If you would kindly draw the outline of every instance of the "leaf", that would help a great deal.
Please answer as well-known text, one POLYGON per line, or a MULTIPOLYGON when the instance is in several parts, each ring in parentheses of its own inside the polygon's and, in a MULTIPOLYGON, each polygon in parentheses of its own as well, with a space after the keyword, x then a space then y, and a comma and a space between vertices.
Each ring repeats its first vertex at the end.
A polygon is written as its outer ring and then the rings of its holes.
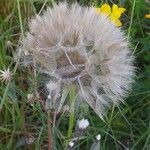
POLYGON ((8 91, 8 96, 10 97, 13 102, 17 102, 18 97, 17 96, 16 90, 16 86, 13 82, 12 84, 11 82, 10 87, 8 91))
POLYGON ((58 113, 59 113, 65 101, 68 94, 68 89, 67 91, 64 87, 63 92, 60 102, 57 112, 58 113))
POLYGON ((93 143, 90 149, 91 150, 100 150, 100 141, 97 141, 93 143))

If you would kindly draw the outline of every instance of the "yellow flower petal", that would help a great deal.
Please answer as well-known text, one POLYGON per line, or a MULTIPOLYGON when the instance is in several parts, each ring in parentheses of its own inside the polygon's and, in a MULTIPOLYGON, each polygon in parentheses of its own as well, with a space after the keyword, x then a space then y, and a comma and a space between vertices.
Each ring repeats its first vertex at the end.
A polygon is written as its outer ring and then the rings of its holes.
POLYGON ((122 7, 119 7, 115 4, 113 4, 112 8, 112 12, 116 12, 117 11, 121 13, 123 13, 126 9, 122 7))
POLYGON ((108 15, 111 13, 111 7, 107 4, 103 4, 100 9, 102 13, 104 13, 108 15))
POLYGON ((101 11, 101 8, 95 8, 97 14, 98 12, 98 15, 101 11))
POLYGON ((146 18, 150 19, 150 14, 146 14, 145 17, 146 18))
POLYGON ((104 13, 109 16, 110 20, 117 26, 121 26, 122 24, 120 20, 118 19, 122 16, 121 15, 126 9, 122 7, 118 7, 115 3, 114 5, 113 3, 112 10, 111 12, 111 7, 107 4, 103 4, 100 9, 98 8, 96 8, 96 12, 101 13, 99 12, 104 13))
POLYGON ((118 11, 118 6, 115 4, 113 4, 112 8, 112 12, 118 11))
POLYGON ((117 27, 122 26, 122 24, 120 20, 118 19, 113 21, 117 27))
POLYGON ((114 20, 119 19, 121 17, 121 13, 117 11, 116 12, 112 12, 109 17, 114 20))
POLYGON ((125 8, 121 7, 119 7, 115 4, 113 4, 112 9, 112 13, 115 14, 116 18, 120 18, 122 13, 126 10, 125 8))
POLYGON ((119 10, 120 13, 123 13, 126 9, 122 7, 120 7, 119 10))

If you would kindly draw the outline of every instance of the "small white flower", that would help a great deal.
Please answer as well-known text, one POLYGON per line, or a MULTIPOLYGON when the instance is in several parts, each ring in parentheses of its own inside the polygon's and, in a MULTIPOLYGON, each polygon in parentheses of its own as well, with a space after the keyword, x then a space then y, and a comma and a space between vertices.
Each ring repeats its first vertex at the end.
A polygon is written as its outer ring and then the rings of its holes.
POLYGON ((99 141, 101 139, 101 135, 99 133, 96 137, 97 140, 99 141))
POLYGON ((11 41, 7 41, 6 44, 6 48, 12 50, 13 48, 13 43, 11 41))
POLYGON ((62 109, 64 113, 65 112, 69 112, 70 108, 69 105, 64 105, 62 109))
POLYGON ((89 121, 88 120, 83 118, 83 119, 78 121, 78 125, 79 129, 84 130, 89 126, 89 121))
POLYGON ((73 147, 74 146, 74 142, 72 141, 70 141, 69 144, 70 147, 73 147))
POLYGON ((48 97, 49 101, 51 99, 51 95, 49 93, 48 97))
POLYGON ((27 95, 28 101, 32 101, 34 96, 34 95, 30 93, 27 95))
POLYGON ((32 144, 35 140, 35 138, 33 137, 30 137, 26 138, 26 143, 28 144, 32 144))
POLYGON ((0 70, 0 74, 1 72, 0 76, 0 80, 2 80, 2 82, 9 82, 11 80, 12 76, 12 74, 9 68, 8 69, 0 70))

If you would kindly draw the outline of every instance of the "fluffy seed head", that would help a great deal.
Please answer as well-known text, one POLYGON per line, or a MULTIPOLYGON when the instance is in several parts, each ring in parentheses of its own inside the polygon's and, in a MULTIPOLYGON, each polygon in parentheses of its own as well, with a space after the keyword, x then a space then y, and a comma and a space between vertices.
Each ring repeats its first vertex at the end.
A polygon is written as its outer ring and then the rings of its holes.
MULTIPOLYGON (((48 74, 57 80, 57 86, 53 83, 55 89, 60 83, 59 89, 64 85, 76 84, 78 88, 78 92, 77 95, 78 99, 82 100, 88 103, 93 110, 101 117, 105 114, 105 108, 110 106, 111 102, 118 104, 126 96, 131 84, 134 72, 134 68, 132 64, 133 58, 128 47, 128 43, 126 38, 120 28, 116 27, 105 15, 96 13, 94 8, 82 7, 76 4, 69 6, 65 3, 60 3, 60 4, 48 9, 42 16, 37 16, 33 19, 31 21, 29 25, 29 31, 26 37, 23 41, 23 49, 25 53, 27 53, 33 57, 40 68, 43 72, 48 74)), ((51 92, 53 86, 49 84, 49 88, 51 92)))
POLYGON ((2 80, 2 82, 9 82, 12 78, 12 74, 9 68, 2 70, 0 70, 1 75, 0 73, 0 80, 2 80))

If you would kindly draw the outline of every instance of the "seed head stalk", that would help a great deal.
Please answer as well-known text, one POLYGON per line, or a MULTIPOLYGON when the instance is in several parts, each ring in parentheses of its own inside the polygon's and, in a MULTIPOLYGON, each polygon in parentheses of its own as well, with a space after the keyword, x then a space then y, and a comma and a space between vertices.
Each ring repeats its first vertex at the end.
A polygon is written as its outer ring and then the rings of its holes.
POLYGON ((51 132, 52 134, 51 129, 51 113, 49 109, 48 111, 48 116, 47 120, 48 124, 47 122, 48 126, 48 150, 52 150, 53 149, 52 140, 52 136, 51 132))

